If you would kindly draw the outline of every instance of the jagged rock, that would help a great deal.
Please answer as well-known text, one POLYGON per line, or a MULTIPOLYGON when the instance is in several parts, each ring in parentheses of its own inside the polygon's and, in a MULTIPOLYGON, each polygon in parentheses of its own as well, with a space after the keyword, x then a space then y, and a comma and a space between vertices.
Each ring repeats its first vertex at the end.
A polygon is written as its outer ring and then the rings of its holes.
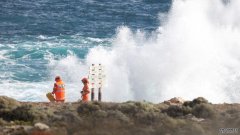
POLYGON ((49 126, 43 123, 37 123, 33 126, 37 129, 42 130, 48 130, 49 128, 49 126))
POLYGON ((164 101, 165 104, 170 105, 181 105, 186 101, 180 97, 175 97, 167 101, 164 101))

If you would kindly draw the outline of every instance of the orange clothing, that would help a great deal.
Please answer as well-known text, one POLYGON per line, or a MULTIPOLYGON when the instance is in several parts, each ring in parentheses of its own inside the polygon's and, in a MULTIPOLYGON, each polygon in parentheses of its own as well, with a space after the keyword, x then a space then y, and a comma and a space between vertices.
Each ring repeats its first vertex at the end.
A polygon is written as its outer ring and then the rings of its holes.
POLYGON ((52 94, 55 94, 56 101, 59 102, 64 102, 65 98, 65 86, 63 81, 61 80, 57 81, 56 80, 56 84, 55 82, 52 94))
POLYGON ((87 100, 88 102, 89 98, 88 94, 90 93, 89 88, 87 84, 88 83, 84 84, 84 86, 82 90, 83 91, 82 96, 82 101, 86 102, 87 100))

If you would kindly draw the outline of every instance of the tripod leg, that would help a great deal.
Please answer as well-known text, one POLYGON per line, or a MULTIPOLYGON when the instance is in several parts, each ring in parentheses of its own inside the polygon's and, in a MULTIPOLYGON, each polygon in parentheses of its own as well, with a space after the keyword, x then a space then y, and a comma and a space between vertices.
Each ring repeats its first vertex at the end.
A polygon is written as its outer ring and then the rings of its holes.
POLYGON ((92 88, 91 91, 91 101, 94 101, 94 88, 92 88))
POLYGON ((101 88, 99 88, 98 91, 98 101, 101 101, 102 97, 101 88))

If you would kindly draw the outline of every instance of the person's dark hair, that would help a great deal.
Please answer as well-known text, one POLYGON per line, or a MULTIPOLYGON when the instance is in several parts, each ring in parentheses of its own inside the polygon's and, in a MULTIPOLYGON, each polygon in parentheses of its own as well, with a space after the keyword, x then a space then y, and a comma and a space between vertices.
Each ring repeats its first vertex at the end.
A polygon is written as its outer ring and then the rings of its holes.
POLYGON ((54 81, 61 80, 60 76, 56 76, 55 79, 56 80, 54 81))
POLYGON ((84 83, 89 83, 89 82, 87 78, 83 78, 82 81, 84 83))

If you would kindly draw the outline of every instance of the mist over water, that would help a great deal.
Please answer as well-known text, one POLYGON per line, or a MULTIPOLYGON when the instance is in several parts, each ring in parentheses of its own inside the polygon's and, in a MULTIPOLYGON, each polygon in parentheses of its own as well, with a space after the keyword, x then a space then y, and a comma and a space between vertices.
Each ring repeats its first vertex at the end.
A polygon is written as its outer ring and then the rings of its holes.
MULTIPOLYGON (((234 0, 174 0, 171 4, 170 10, 166 12, 159 11, 155 16, 142 13, 138 13, 143 9, 130 3, 137 15, 132 15, 135 19, 144 18, 135 24, 131 20, 127 23, 116 23, 119 19, 113 19, 112 23, 118 26, 114 36, 109 36, 109 31, 107 39, 99 29, 91 36, 91 32, 87 32, 85 37, 83 33, 77 34, 70 32, 73 35, 47 36, 42 35, 26 37, 22 40, 17 37, 5 45, 5 41, 0 43, 0 62, 2 66, 0 69, 0 76, 1 82, 0 95, 6 95, 22 101, 47 101, 45 94, 52 90, 55 75, 60 75, 66 83, 67 95, 67 101, 77 101, 80 97, 80 91, 82 87, 81 78, 87 76, 88 68, 92 63, 100 63, 104 65, 106 70, 106 84, 103 90, 103 100, 117 102, 130 100, 158 102, 174 97, 182 97, 188 100, 202 96, 215 103, 230 102, 240 102, 240 38, 240 18, 239 11, 240 1, 234 0), (147 18, 158 18, 159 22, 159 26, 155 28, 156 22, 147 23, 147 18), (101 34, 98 39, 96 32, 101 34)), ((143 3, 150 9, 149 13, 157 11, 151 7, 158 7, 158 3, 155 5, 150 5, 156 3, 143 3)), ((57 24, 61 27, 61 33, 65 30, 61 23, 57 24)), ((109 27, 114 28, 107 23, 105 30, 109 27)), ((126 9, 129 15, 131 10, 126 9)), ((51 34, 57 33, 51 30, 51 34)), ((108 15, 110 10, 105 11, 108 15)), ((88 31, 89 27, 83 29, 88 31)), ((117 10, 112 13, 118 13, 117 10)))

